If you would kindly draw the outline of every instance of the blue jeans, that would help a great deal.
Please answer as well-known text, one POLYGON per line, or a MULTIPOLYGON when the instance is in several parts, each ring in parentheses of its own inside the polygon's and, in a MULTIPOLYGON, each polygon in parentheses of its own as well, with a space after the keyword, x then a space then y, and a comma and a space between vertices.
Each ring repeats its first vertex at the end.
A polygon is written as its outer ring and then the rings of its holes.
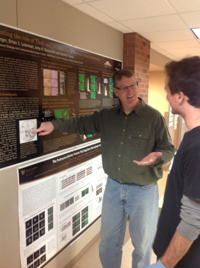
POLYGON ((99 246, 99 250, 100 258, 103 268, 120 268, 122 256, 122 248, 126 229, 127 215, 129 215, 129 231, 134 249, 132 255, 132 268, 145 268, 150 264, 152 252, 152 245, 156 229, 158 214, 158 188, 157 183, 145 186, 141 186, 133 184, 121 184, 110 178, 108 178, 103 200, 100 235, 101 239, 99 246))

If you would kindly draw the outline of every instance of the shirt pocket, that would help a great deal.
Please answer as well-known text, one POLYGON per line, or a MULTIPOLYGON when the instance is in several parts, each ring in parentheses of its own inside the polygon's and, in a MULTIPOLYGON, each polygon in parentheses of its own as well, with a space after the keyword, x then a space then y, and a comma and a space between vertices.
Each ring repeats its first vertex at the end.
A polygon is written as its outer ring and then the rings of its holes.
POLYGON ((133 150, 131 150, 134 155, 137 153, 137 156, 143 157, 147 155, 145 155, 148 151, 150 135, 147 131, 133 131, 128 137, 130 144, 130 148, 133 150))
POLYGON ((149 140, 150 135, 149 134, 148 132, 144 131, 135 131, 129 135, 129 138, 130 140, 139 141, 137 142, 142 141, 149 140))

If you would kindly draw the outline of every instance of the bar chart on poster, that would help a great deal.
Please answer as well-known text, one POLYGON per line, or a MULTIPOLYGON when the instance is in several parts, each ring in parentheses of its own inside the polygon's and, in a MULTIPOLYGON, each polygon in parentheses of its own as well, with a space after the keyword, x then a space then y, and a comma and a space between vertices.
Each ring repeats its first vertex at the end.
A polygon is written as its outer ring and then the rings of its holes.
POLYGON ((106 107, 110 107, 118 102, 118 98, 113 98, 113 75, 116 70, 121 69, 122 62, 99 55, 65 44, 13 28, 8 27, 4 25, 0 25, 0 114, 2 127, 0 131, 0 140, 2 151, 0 157, 0 168, 6 167, 41 156, 62 150, 100 138, 98 134, 93 134, 81 136, 76 134, 70 134, 54 132, 50 135, 43 137, 31 134, 31 131, 39 126, 41 122, 50 121, 57 118, 69 118, 89 114, 106 107))

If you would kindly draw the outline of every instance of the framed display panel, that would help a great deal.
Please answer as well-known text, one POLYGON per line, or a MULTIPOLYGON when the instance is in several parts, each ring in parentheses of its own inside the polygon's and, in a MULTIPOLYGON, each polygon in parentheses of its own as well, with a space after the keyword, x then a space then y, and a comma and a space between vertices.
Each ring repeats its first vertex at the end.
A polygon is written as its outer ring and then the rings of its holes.
POLYGON ((99 142, 92 141, 89 146, 80 148, 61 155, 61 154, 38 163, 20 168, 18 170, 19 206, 20 245, 21 267, 25 268, 34 267, 41 267, 48 262, 73 242, 100 217, 104 190, 107 176, 104 172, 102 167, 101 152, 101 146, 99 142))
POLYGON ((0 168, 5 167, 68 148, 95 140, 100 138, 99 134, 88 135, 84 139, 79 135, 54 132, 47 136, 38 136, 30 131, 40 126, 41 122, 51 121, 57 118, 68 118, 92 113, 96 110, 111 106, 118 103, 118 99, 113 97, 113 93, 108 81, 112 84, 112 76, 116 70, 121 69, 122 62, 99 55, 40 36, 3 25, 0 25, 0 93, 1 121, 0 142, 1 146, 0 163, 0 168))

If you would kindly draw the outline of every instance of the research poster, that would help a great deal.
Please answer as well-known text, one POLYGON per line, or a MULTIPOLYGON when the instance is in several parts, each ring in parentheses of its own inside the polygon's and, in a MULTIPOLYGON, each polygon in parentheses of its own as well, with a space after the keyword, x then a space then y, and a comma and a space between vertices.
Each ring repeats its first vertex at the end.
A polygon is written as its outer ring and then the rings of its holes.
POLYGON ((101 152, 101 146, 99 142, 92 141, 90 145, 64 154, 59 154, 55 157, 29 166, 23 167, 18 169, 19 194, 19 216, 21 268, 31 268, 42 267, 63 249, 71 244, 76 239, 93 223, 100 217, 101 213, 102 202, 107 176, 104 172, 102 167, 101 152))
POLYGON ((1 24, 0 27, 0 116, 1 120, 0 141, 0 168, 7 167, 11 165, 72 147, 80 144, 89 142, 99 138, 99 134, 80 135, 55 132, 47 136, 42 137, 30 132, 40 126, 41 122, 50 121, 57 118, 68 118, 90 114, 97 110, 114 105, 118 102, 118 99, 113 97, 113 75, 115 71, 121 69, 122 62, 99 55, 65 44, 23 31, 15 28, 11 28, 1 24))

